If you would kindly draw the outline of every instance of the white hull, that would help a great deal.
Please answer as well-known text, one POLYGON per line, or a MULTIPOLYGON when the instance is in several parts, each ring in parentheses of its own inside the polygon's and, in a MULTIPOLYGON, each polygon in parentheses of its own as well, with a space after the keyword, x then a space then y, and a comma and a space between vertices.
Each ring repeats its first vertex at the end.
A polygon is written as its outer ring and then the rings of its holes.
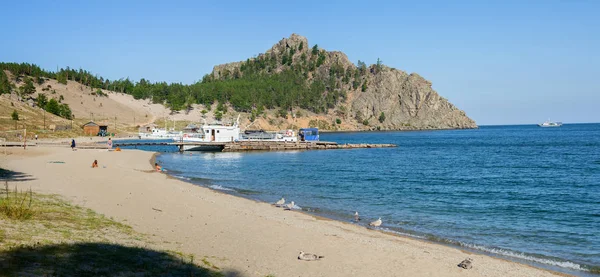
POLYGON ((552 122, 546 121, 548 122, 545 122, 537 125, 540 127, 548 128, 551 127, 558 127, 562 126, 562 123, 560 122, 552 122))
POLYGON ((220 151, 223 149, 222 145, 183 145, 183 151, 220 151))

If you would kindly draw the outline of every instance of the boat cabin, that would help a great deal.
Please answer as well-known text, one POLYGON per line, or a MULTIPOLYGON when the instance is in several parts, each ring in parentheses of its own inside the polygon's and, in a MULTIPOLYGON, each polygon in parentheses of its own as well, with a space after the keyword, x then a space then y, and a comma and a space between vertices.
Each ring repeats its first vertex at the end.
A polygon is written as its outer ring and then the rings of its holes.
POLYGON ((319 141, 319 135, 318 128, 301 128, 299 131, 300 140, 303 141, 319 141))
POLYGON ((202 129, 204 137, 204 141, 213 142, 228 142, 239 141, 240 131, 239 126, 211 125, 203 125, 202 129))

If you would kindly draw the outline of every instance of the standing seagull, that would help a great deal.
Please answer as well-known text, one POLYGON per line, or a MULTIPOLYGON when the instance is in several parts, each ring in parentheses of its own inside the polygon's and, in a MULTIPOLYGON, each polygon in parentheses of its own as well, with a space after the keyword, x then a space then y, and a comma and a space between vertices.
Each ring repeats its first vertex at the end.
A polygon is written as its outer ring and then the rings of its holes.
POLYGON ((316 261, 321 259, 325 257, 324 256, 320 256, 315 254, 305 253, 302 251, 300 251, 298 258, 299 260, 310 261, 316 261))
POLYGON ((285 199, 282 197, 280 200, 275 203, 275 205, 279 207, 280 206, 281 206, 285 203, 285 199))
POLYGON ((381 226, 382 222, 381 218, 379 218, 379 219, 370 223, 369 222, 369 226, 377 227, 381 226))
POLYGON ((285 205, 285 210, 291 210, 295 208, 295 204, 294 201, 291 201, 289 204, 285 205))
POLYGON ((354 220, 356 221, 360 221, 361 220, 359 216, 359 213, 356 211, 354 215, 354 220))

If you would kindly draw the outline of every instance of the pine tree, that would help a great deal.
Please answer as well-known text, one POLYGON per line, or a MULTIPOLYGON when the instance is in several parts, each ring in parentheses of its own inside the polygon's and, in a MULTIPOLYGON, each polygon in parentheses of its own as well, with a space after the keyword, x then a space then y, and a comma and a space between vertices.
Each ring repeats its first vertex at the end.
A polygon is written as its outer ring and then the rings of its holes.
POLYGON ((384 112, 381 112, 381 113, 378 119, 380 123, 383 123, 384 122, 386 118, 384 112))
POLYGON ((19 88, 20 92, 22 96, 28 96, 34 93, 35 93, 36 90, 32 80, 29 78, 25 78, 25 84, 19 88))

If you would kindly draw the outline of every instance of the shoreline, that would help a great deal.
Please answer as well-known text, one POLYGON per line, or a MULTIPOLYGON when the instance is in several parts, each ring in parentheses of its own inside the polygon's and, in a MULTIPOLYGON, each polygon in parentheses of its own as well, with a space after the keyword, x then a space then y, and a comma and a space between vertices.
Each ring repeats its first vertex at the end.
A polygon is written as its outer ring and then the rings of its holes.
MULTIPOLYGON (((538 260, 545 260, 551 262, 572 264, 574 266, 581 266, 581 265, 570 261, 554 257, 546 257, 540 258, 531 253, 522 253, 507 249, 481 245, 477 244, 473 247, 465 246, 465 243, 453 241, 442 237, 435 236, 428 234, 418 234, 412 235, 404 230, 395 230, 387 228, 373 228, 368 226, 368 222, 359 223, 345 220, 340 217, 328 217, 326 213, 313 212, 309 210, 302 209, 293 211, 323 221, 331 221, 346 225, 360 228, 406 239, 415 240, 426 243, 448 247, 460 250, 468 254, 480 254, 510 262, 514 262, 537 269, 545 270, 561 276, 573 276, 569 273, 575 273, 590 274, 590 276, 600 276, 584 269, 579 269, 556 265, 538 260), (509 254, 495 253, 493 251, 510 253, 509 254), (552 258, 557 259, 561 260, 552 260, 552 258), (431 239, 427 238, 431 235, 431 239)), ((218 186, 223 189, 220 189, 193 181, 189 179, 175 176, 167 172, 162 172, 171 178, 188 184, 194 186, 198 186, 220 194, 227 195, 255 202, 270 205, 274 204, 258 198, 253 198, 251 194, 245 194, 240 192, 234 188, 218 186)), ((158 156, 164 154, 159 152, 147 151, 154 153, 150 160, 152 167, 158 156)))
POLYGON ((32 180, 18 182, 19 186, 29 186, 35 191, 60 194, 75 204, 87 207, 132 226, 135 230, 153 236, 165 243, 158 247, 171 248, 201 257, 208 257, 210 262, 222 268, 231 268, 241 271, 246 276, 263 276, 271 274, 277 276, 537 276, 568 276, 557 272, 484 254, 471 253, 441 244, 367 229, 361 226, 301 212, 283 211, 268 204, 204 187, 176 178, 150 171, 155 152, 136 150, 111 151, 82 149, 72 152, 69 148, 49 147, 38 147, 33 149, 11 151, 7 158, 0 160, 0 167, 30 175, 32 180), (323 260, 316 262, 304 262, 296 260, 299 250, 326 256, 323 260), (468 256, 474 259, 473 268, 467 271, 456 266, 468 256), (91 169, 87 162, 97 158, 101 168, 91 169), (48 161, 65 161, 59 165, 48 161))

